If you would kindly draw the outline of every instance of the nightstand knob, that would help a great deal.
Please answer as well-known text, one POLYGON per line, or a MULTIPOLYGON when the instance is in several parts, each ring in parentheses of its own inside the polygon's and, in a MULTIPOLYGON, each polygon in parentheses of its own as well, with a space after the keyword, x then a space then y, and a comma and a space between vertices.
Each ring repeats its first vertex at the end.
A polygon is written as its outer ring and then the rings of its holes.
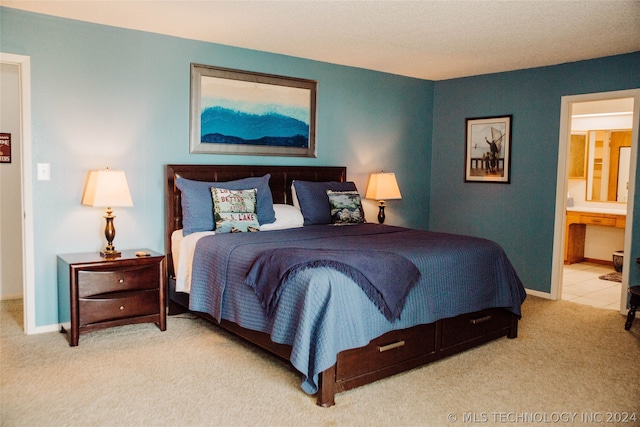
POLYGON ((120 310, 124 310, 124 306, 120 306, 120 310))
POLYGON ((124 279, 119 279, 119 283, 122 284, 120 283, 124 283, 124 279))

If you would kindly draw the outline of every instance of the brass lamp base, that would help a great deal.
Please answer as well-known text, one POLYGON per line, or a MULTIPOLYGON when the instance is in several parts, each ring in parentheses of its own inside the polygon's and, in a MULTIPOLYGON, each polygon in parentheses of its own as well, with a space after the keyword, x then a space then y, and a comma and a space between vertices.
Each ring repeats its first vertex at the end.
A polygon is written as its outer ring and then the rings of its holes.
POLYGON ((107 247, 100 252, 100 256, 106 258, 113 258, 121 256, 121 252, 116 250, 112 243, 114 239, 116 234, 115 229, 113 222, 115 217, 112 213, 111 207, 107 207, 106 212, 107 214, 104 218, 106 219, 105 236, 107 243, 107 247))
POLYGON ((119 257, 121 256, 121 252, 114 249, 115 250, 107 250, 106 248, 100 251, 100 256, 104 258, 114 258, 119 257))

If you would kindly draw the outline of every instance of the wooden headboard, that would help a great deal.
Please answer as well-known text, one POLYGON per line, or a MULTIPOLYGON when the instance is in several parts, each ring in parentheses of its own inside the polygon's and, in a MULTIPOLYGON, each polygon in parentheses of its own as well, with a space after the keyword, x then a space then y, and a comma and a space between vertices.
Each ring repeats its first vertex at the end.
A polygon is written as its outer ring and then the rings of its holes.
POLYGON ((346 181, 346 167, 287 166, 224 165, 166 165, 165 173, 166 177, 166 195, 165 199, 166 209, 165 251, 168 256, 167 269, 173 276, 173 263, 171 253, 171 236, 174 231, 182 228, 181 192, 175 185, 175 178, 180 177, 192 180, 216 182, 222 182, 251 177, 259 177, 271 173, 270 184, 274 204, 292 204, 291 185, 293 180, 316 181, 346 181))

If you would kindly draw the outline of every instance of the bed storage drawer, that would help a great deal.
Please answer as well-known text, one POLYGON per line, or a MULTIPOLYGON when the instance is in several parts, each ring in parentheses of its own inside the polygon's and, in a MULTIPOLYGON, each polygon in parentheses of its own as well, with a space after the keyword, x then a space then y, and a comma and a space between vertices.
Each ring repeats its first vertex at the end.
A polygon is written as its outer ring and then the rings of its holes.
POLYGON ((466 314, 451 318, 442 320, 442 349, 482 338, 488 334, 493 333, 497 330, 509 328, 511 320, 511 314, 506 310, 499 308, 492 308, 473 313, 466 314))
POLYGON ((353 377, 434 352, 435 348, 435 332, 437 326, 433 323, 426 325, 420 325, 412 330, 406 329, 391 331, 373 340, 366 346, 341 352, 338 356, 336 368, 336 380, 342 380, 353 377))

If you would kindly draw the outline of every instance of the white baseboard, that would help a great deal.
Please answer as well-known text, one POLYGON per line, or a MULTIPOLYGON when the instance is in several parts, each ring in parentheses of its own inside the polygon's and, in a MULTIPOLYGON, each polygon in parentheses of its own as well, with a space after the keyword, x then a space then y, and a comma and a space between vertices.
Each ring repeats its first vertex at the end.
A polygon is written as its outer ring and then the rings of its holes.
POLYGON ((548 292, 544 292, 530 289, 526 288, 525 290, 528 295, 530 295, 547 299, 553 299, 550 293, 548 292))
POLYGON ((42 333, 59 332, 60 330, 60 324, 51 324, 53 325, 48 325, 35 327, 33 331, 30 331, 29 335, 39 334, 42 333))

